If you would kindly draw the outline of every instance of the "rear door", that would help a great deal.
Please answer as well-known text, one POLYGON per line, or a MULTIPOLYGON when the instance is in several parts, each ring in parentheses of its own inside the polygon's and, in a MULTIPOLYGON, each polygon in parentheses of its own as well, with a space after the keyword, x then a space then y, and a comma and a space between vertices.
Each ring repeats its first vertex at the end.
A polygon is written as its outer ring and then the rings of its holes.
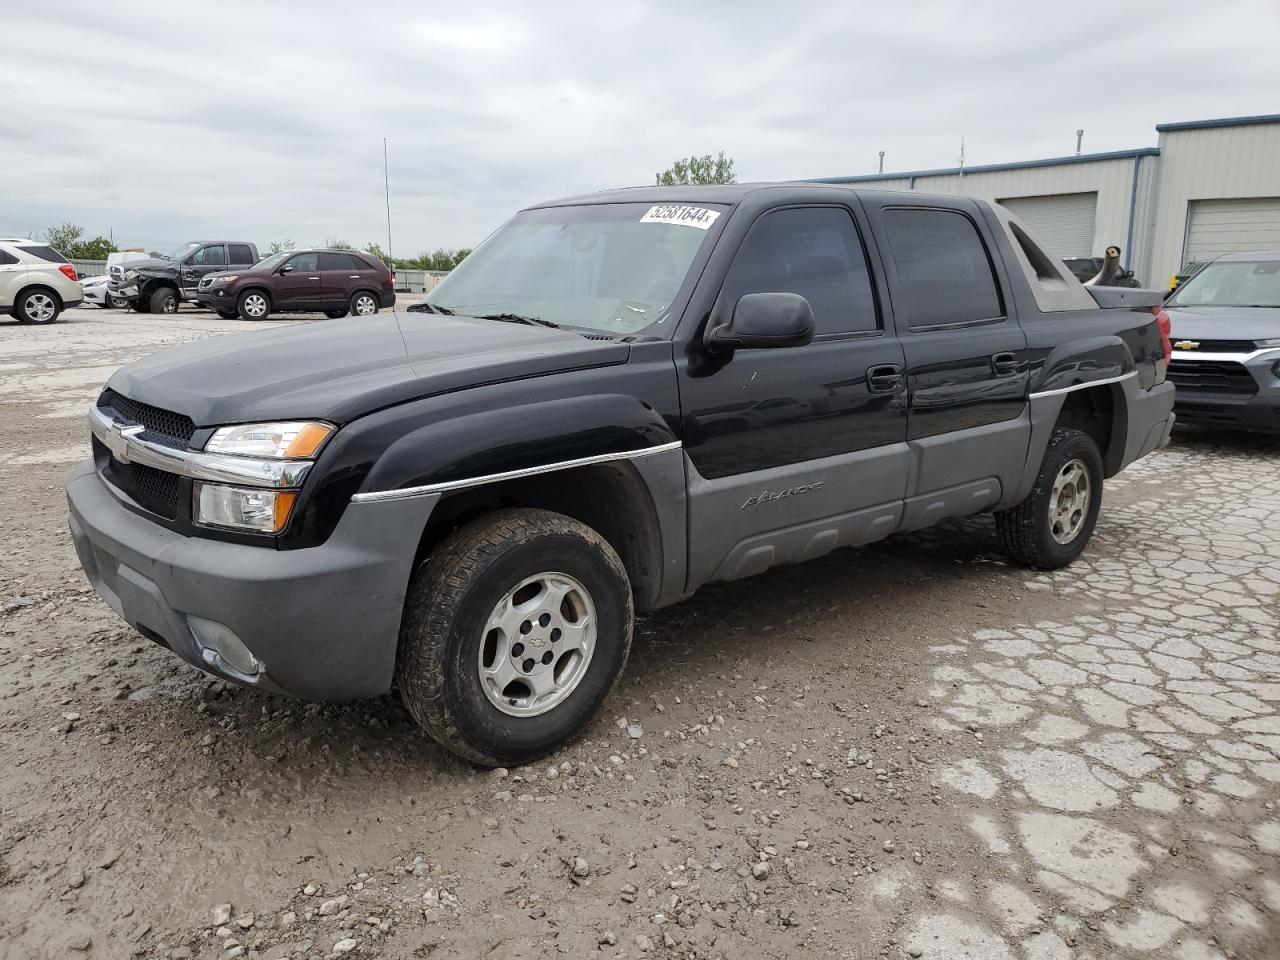
POLYGON ((200 248, 184 260, 181 270, 181 279, 184 296, 194 296, 201 279, 210 273, 225 271, 228 265, 225 244, 210 244, 200 248))
POLYGON ((283 309, 296 309, 302 307, 318 308, 323 301, 322 276, 318 268, 318 254, 314 252, 296 254, 282 265, 274 283, 274 304, 283 309))
POLYGON ((897 325, 906 362, 909 396, 907 435, 914 463, 903 526, 908 529, 932 523, 944 516, 976 512, 996 503, 1003 487, 1017 480, 1025 461, 1030 427, 1026 414, 1028 379, 1026 339, 1012 311, 1012 293, 994 266, 992 243, 976 204, 964 198, 930 200, 927 205, 905 205, 893 198, 862 196, 880 237, 897 325))
POLYGON ((27 269, 25 264, 15 255, 0 247, 0 310, 12 307, 15 298, 26 276, 27 269))
POLYGON ((322 294, 326 304, 333 308, 345 306, 356 288, 363 285, 363 270, 369 266, 353 255, 336 252, 319 254, 319 267, 322 278, 321 282, 322 294))
POLYGON ((246 244, 227 244, 228 256, 228 269, 245 269, 253 265, 256 261, 252 247, 246 244))
POLYGON ((898 523, 907 472, 904 362, 901 349, 879 306, 879 289, 872 274, 854 208, 840 204, 808 204, 767 209, 752 221, 727 271, 711 316, 721 315, 749 292, 792 292, 806 297, 815 312, 816 336, 803 347, 743 350, 709 357, 695 347, 682 362, 680 384, 684 447, 689 460, 690 589, 710 579, 730 579, 753 574, 775 563, 812 558, 837 547, 887 536, 898 523))

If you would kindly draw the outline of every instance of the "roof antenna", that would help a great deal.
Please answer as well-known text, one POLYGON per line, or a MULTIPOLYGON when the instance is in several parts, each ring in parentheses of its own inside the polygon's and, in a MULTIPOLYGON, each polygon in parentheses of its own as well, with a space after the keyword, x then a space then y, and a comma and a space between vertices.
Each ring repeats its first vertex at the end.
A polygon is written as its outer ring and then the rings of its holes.
POLYGON ((961 137, 959 163, 959 177, 962 181, 964 175, 965 157, 965 147, 964 136, 962 133, 961 137))
POLYGON ((388 267, 394 275, 395 266, 392 257, 391 222, 391 218, 389 200, 389 178, 387 154, 387 141, 384 136, 384 184, 386 208, 387 230, 388 247, 386 252, 388 261, 388 267))
POLYGON ((881 150, 879 153, 879 167, 878 172, 883 175, 884 169, 884 161, 885 151, 881 150))
POLYGON ((1082 138, 1084 133, 1084 129, 1077 129, 1076 134, 1077 138, 1076 149, 1076 154, 1077 156, 1081 155, 1082 138))

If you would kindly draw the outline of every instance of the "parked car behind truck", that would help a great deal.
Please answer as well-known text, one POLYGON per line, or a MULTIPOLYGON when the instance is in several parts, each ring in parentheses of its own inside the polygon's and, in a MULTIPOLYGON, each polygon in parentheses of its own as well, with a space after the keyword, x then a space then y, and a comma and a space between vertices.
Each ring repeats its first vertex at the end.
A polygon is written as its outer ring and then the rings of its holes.
POLYGON ((274 254, 244 270, 211 273, 202 278, 194 299, 198 304, 211 308, 225 318, 238 317, 250 321, 264 320, 274 312, 322 311, 332 319, 348 315, 369 316, 395 304, 394 276, 380 259, 370 254, 344 250, 319 249, 290 251, 274 254))
POLYGON ((203 278, 210 273, 232 269, 247 269, 259 260, 256 245, 247 242, 207 241, 193 241, 184 244, 164 257, 130 262, 112 266, 107 294, 127 302, 138 312, 175 313, 180 303, 193 299, 203 278))
POLYGON ((410 712, 439 743, 481 765, 528 763, 574 736, 595 716, 626 663, 636 614, 677 602, 710 581, 730 580, 959 516, 992 511, 1007 551, 1023 563, 1054 569, 1078 557, 1093 532, 1106 479, 1168 440, 1174 387, 1164 382, 1169 348, 1159 292, 1111 288, 1085 289, 1002 209, 973 199, 802 185, 626 189, 557 201, 520 212, 453 271, 414 311, 183 345, 120 369, 89 412, 94 454, 69 481, 70 528, 84 569, 102 597, 142 633, 210 673, 247 686, 325 700, 386 694, 395 682, 410 712))
POLYGON ((0 238, 0 315, 12 315, 22 323, 37 324, 55 323, 64 309, 77 306, 83 301, 84 295, 75 269, 63 255, 48 244, 24 238, 0 238))

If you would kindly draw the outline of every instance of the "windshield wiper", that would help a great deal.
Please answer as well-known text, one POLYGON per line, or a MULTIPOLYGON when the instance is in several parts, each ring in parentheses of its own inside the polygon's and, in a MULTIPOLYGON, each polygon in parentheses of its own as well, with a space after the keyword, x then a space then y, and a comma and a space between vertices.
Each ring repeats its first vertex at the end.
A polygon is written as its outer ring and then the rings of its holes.
POLYGON ((528 316, 512 313, 495 313, 497 314, 478 315, 478 319, 483 319, 532 325, 559 329, 560 325, 554 322, 537 317, 528 316))
POLYGON ((454 311, 448 308, 435 305, 424 300, 415 303, 406 308, 408 312, 426 312, 444 315, 454 315, 454 311))

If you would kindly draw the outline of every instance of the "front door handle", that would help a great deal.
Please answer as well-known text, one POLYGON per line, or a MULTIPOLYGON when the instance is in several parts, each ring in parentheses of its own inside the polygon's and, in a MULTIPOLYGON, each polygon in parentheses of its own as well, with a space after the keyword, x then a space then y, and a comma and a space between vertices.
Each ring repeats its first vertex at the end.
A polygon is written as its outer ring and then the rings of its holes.
POLYGON ((992 355, 991 360, 991 366, 994 373, 998 376, 1008 376, 1016 373, 1018 369, 1017 357, 1015 353, 1009 352, 1003 352, 992 355))
POLYGON ((905 383, 901 366, 890 364, 883 364, 870 367, 866 376, 869 392, 874 393, 892 393, 901 389, 905 383))

